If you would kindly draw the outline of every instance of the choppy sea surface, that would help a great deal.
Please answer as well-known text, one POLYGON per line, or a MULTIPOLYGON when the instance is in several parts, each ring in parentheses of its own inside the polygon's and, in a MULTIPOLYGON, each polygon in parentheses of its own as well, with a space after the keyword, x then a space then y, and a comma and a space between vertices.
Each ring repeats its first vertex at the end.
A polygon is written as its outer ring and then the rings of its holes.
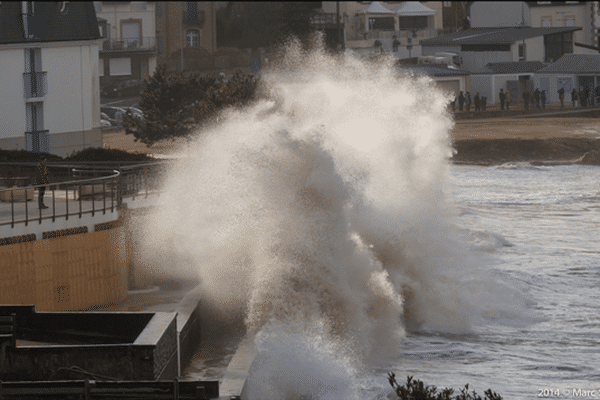
MULTIPOLYGON (((398 358, 388 362, 372 364, 369 372, 361 375, 361 399, 384 399, 391 395, 386 374, 392 370, 401 384, 408 375, 440 388, 451 387, 457 390, 467 384, 481 396, 488 387, 507 399, 586 397, 600 397, 600 198, 600 168, 593 166, 532 166, 526 163, 484 167, 455 165, 451 167, 448 197, 457 205, 457 228, 470 250, 484 259, 488 272, 487 285, 496 283, 498 287, 488 287, 491 295, 500 298, 497 293, 511 289, 509 294, 525 298, 522 309, 504 308, 504 312, 485 315, 474 323, 469 334, 450 334, 422 331, 408 333, 401 343, 398 358)), ((236 345, 230 342, 223 349, 196 361, 188 372, 189 379, 221 379, 236 345)))
POLYGON ((457 224, 473 251, 487 253, 488 267, 504 290, 508 286, 526 297, 525 310, 515 310, 515 314, 488 316, 472 327, 473 333, 466 335, 410 333, 401 343, 401 359, 389 366, 402 380, 409 374, 431 385, 457 388, 467 383, 480 394, 489 387, 507 399, 526 399, 550 397, 600 397, 600 168, 593 166, 533 166, 523 163, 489 167, 473 166, 451 166, 452 196, 459 209, 457 224))

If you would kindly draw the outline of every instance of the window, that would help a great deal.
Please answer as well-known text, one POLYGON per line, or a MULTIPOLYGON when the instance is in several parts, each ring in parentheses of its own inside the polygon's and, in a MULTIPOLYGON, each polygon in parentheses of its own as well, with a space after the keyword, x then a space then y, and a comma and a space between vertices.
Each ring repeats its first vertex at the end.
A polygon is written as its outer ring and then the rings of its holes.
POLYGON ((49 152, 49 143, 48 132, 43 129, 43 102, 32 102, 30 103, 26 103, 26 121, 25 146, 27 151, 38 153, 43 152, 49 152))
POLYGON ((109 76, 122 76, 131 75, 131 58, 113 58, 109 60, 109 76))
POLYGON ((186 34, 186 45, 190 47, 198 47, 200 44, 200 34, 198 30, 194 29, 192 30, 188 30, 186 34))
POLYGON ((369 21, 369 29, 372 30, 394 30, 394 18, 392 17, 382 17, 378 18, 370 18, 369 21))
POLYGON ((42 71, 41 66, 41 48, 26 48, 25 51, 25 72, 38 72, 42 71))
POLYGON ((492 52, 490 51, 499 52, 511 52, 510 44, 496 44, 498 45, 490 44, 484 44, 480 45, 474 44, 472 45, 461 45, 461 51, 480 52, 492 52))
POLYGON ((99 58, 99 75, 100 77, 104 76, 104 60, 103 58, 99 58))
POLYGON ((575 18, 573 17, 569 17, 565 18, 565 26, 568 27, 574 27, 575 25, 575 18))
POLYGON ((198 6, 196 2, 186 2, 186 14, 188 22, 192 22, 197 20, 198 16, 198 6))
POLYGON ((39 102, 33 103, 25 103, 25 118, 27 131, 25 133, 25 150, 36 153, 48 153, 49 147, 48 131, 44 131, 44 112, 43 103, 39 102))
POLYGON ((424 29, 428 28, 428 16, 415 16, 413 17, 399 17, 400 30, 424 29))
POLYGON ((552 27, 552 21, 551 17, 542 17, 542 21, 541 26, 544 27, 552 27))
POLYGON ((443 4, 444 7, 451 7, 452 3, 451 1, 444 1, 443 4))
POLYGON ((521 61, 525 60, 525 45, 521 43, 521 44, 518 45, 518 51, 519 61, 521 61))
POLYGON ((573 36, 572 32, 566 32, 550 35, 545 35, 544 37, 545 59, 547 62, 556 61, 566 53, 573 53, 573 36))
POLYGON ((163 54, 164 52, 164 38, 162 35, 157 37, 158 41, 158 54, 163 54))

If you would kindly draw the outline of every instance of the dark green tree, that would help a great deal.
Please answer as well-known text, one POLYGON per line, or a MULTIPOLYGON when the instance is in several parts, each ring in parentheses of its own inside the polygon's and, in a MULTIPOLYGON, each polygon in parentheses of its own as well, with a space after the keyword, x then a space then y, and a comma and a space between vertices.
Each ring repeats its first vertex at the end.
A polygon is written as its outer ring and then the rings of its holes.
POLYGON ((134 135, 136 141, 140 141, 148 146, 162 140, 171 140, 188 136, 194 128, 203 123, 212 122, 219 111, 226 107, 235 106, 243 106, 254 98, 258 82, 254 75, 248 74, 236 73, 231 80, 227 82, 211 74, 204 76, 198 73, 167 72, 164 65, 159 67, 151 77, 146 80, 141 96, 140 107, 144 113, 145 119, 139 119, 129 111, 124 117, 123 124, 126 133, 134 135))

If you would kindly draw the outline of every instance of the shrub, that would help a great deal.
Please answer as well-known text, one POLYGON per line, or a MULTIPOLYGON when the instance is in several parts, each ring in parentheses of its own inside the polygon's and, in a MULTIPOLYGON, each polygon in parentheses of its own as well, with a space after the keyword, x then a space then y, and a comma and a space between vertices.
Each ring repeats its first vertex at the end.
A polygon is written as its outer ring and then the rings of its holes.
POLYGON ((453 396, 454 392, 453 388, 447 388, 438 393, 436 386, 425 386, 423 382, 419 380, 413 380, 412 376, 407 376, 407 381, 406 385, 401 386, 397 383, 394 372, 388 373, 388 380, 394 391, 400 400, 502 400, 502 397, 494 392, 490 389, 484 392, 485 398, 478 396, 475 391, 469 393, 468 388, 468 384, 455 396, 453 396))

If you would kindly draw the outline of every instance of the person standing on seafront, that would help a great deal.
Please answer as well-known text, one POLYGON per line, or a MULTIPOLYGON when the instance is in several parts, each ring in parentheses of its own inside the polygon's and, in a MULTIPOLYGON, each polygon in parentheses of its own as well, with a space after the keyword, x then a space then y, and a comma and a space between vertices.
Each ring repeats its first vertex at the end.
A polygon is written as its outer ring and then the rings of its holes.
POLYGON ((545 90, 542 90, 541 93, 541 100, 542 108, 545 109, 546 99, 546 95, 545 90))
MULTIPOLYGON (((47 160, 46 156, 42 156, 37 166, 35 178, 34 185, 46 185, 49 183, 48 178, 47 160)), ((45 193, 46 187, 44 186, 39 186, 38 189, 38 203, 39 209, 46 209, 49 207, 44 204, 43 198, 45 193)))
POLYGON ((574 109, 577 106, 578 96, 577 90, 574 87, 571 93, 571 99, 574 109))
POLYGON ((540 109, 540 92, 538 88, 536 88, 534 92, 533 99, 534 99, 535 107, 538 109, 540 109))
POLYGON ((522 95, 524 104, 524 108, 525 110, 529 110, 529 91, 526 89, 525 89, 522 95))
POLYGON ((511 96, 509 91, 506 91, 505 101, 506 105, 506 110, 509 111, 509 108, 511 100, 511 96))
POLYGON ((506 94, 505 94, 503 89, 500 89, 499 97, 500 101, 501 110, 504 110, 505 104, 506 94))
POLYGON ((460 91, 459 94, 458 99, 459 107, 459 111, 463 111, 463 106, 465 101, 465 97, 462 91, 460 91))
POLYGON ((481 109, 480 98, 479 93, 478 91, 474 97, 474 101, 475 111, 480 111, 481 109))
POLYGON ((562 88, 558 90, 559 98, 561 106, 559 107, 564 108, 564 88, 562 88))
POLYGON ((472 102, 471 99, 470 92, 467 91, 466 93, 465 104, 467 113, 468 112, 470 111, 471 103, 472 102))

